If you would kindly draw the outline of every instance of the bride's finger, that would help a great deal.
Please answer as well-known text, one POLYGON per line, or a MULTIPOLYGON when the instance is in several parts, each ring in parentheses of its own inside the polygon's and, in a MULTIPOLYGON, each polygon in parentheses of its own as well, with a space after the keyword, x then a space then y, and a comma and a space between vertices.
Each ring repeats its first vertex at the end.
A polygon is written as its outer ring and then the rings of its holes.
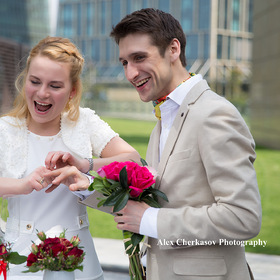
POLYGON ((59 186, 57 185, 52 184, 51 187, 50 187, 44 192, 48 193, 52 192, 54 190, 59 186))

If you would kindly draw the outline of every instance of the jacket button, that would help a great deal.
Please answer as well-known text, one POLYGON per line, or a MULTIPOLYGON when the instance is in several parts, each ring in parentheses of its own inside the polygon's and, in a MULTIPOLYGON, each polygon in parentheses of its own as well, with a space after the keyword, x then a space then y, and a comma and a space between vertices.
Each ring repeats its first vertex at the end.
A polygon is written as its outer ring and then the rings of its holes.
POLYGON ((81 218, 79 221, 80 225, 83 225, 83 220, 81 218))
POLYGON ((32 228, 31 224, 27 224, 26 227, 27 230, 30 230, 32 228))

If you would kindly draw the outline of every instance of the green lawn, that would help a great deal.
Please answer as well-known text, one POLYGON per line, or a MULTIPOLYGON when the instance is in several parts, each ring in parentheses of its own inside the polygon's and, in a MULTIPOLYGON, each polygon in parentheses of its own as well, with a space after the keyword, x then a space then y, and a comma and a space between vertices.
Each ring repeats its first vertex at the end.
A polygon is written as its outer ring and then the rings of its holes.
MULTIPOLYGON (((280 190, 279 186, 280 178, 280 151, 265 149, 257 149, 257 159, 255 165, 262 200, 263 216, 262 228, 260 234, 252 240, 258 240, 267 241, 267 245, 265 247, 257 246, 247 246, 245 251, 270 254, 276 254, 280 255, 280 246, 279 242, 280 230, 280 221, 279 217, 280 209, 280 205, 279 201, 280 195, 280 190)), ((111 126, 116 131, 129 143, 136 149, 137 149, 142 157, 145 158, 146 150, 150 133, 155 125, 155 122, 150 122, 130 120, 125 120, 104 118, 111 126)), ((90 231, 94 237, 113 238, 120 239, 122 238, 122 234, 117 228, 112 216, 90 208, 88 208, 90 223, 90 231)))

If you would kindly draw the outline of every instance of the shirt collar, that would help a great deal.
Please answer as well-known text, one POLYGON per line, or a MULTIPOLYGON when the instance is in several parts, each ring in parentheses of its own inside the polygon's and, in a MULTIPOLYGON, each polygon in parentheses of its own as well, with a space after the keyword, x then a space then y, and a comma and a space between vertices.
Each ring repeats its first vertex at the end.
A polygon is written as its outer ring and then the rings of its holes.
POLYGON ((193 86, 203 79, 201 74, 197 74, 186 81, 179 86, 168 95, 167 100, 170 99, 180 106, 182 103, 184 99, 193 86))

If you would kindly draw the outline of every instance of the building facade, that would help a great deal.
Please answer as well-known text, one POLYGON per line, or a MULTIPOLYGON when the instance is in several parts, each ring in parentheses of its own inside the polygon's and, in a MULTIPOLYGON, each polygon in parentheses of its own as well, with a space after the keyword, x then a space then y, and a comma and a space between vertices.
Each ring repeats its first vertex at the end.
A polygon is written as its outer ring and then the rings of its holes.
POLYGON ((0 113, 5 112, 11 108, 16 92, 14 84, 17 75, 24 63, 25 58, 31 46, 37 43, 41 39, 50 33, 49 6, 49 0, 19 0, 0 0, 0 113))
POLYGON ((50 33, 49 1, 49 0, 23 0, 19 1, 17 0, 0 0, 0 36, 7 39, 12 40, 21 44, 30 45, 36 44, 40 39, 50 33))
POLYGON ((210 82, 214 83, 220 92, 224 91, 233 69, 240 71, 244 83, 248 83, 250 75, 250 69, 252 38, 252 11, 253 0, 127 0, 60 0, 58 26, 58 34, 72 39, 81 49, 87 61, 91 61, 92 73, 92 80, 105 83, 125 82, 124 73, 118 59, 118 49, 115 43, 109 36, 112 26, 117 24, 125 15, 139 9, 148 7, 160 9, 170 13, 180 21, 187 38, 186 56, 188 64, 187 69, 192 72, 200 73, 210 82))
POLYGON ((252 83, 250 95, 250 125, 252 133, 258 145, 271 148, 280 149, 280 128, 279 124, 280 116, 280 96, 279 92, 280 86, 280 80, 278 76, 280 61, 280 26, 277 24, 280 12, 280 1, 276 0, 267 1, 255 0, 254 2, 255 10, 254 8, 253 27, 254 33, 253 48, 252 71, 252 83))

